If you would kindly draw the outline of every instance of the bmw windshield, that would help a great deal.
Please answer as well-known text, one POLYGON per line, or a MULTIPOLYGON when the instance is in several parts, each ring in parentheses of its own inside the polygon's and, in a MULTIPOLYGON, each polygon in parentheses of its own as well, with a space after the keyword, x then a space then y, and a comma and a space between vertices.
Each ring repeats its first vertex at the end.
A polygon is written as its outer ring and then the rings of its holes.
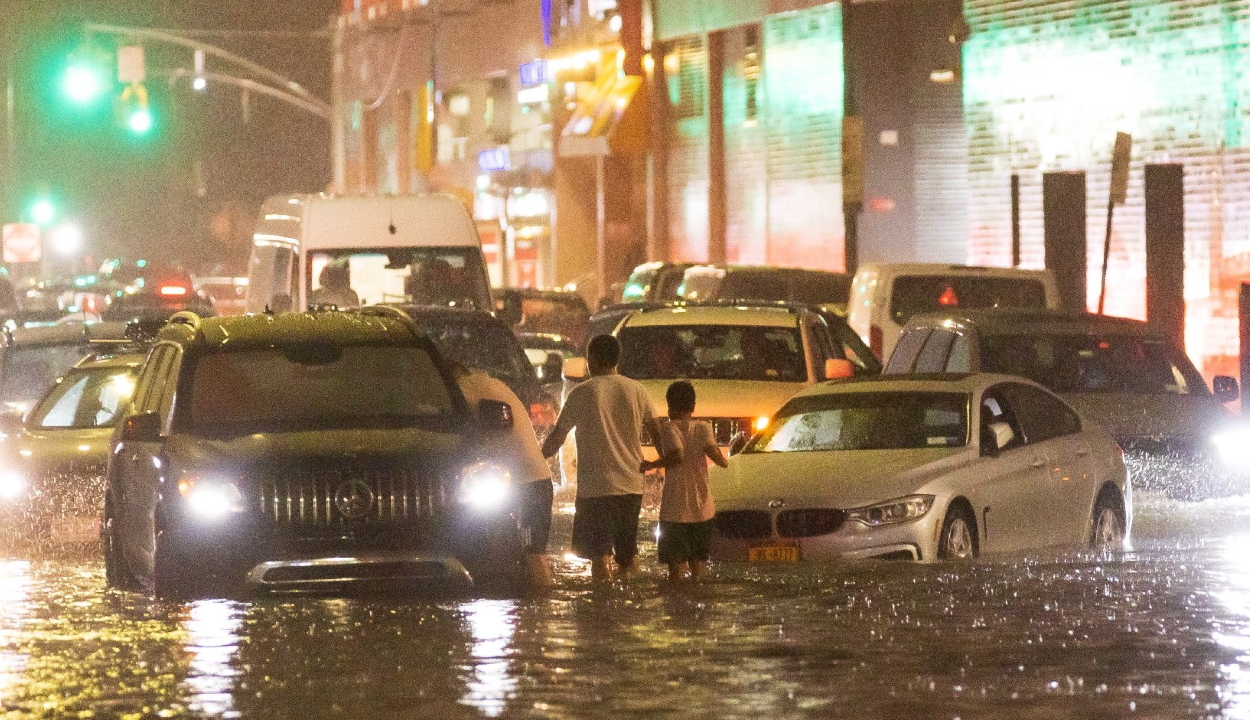
POLYGON ((871 392, 807 396, 793 400, 783 407, 778 416, 752 443, 748 451, 758 453, 787 452, 919 449, 962 447, 968 443, 968 395, 956 393, 914 392, 871 392))
POLYGON ((442 424, 457 415, 456 397, 428 352, 420 347, 380 346, 295 345, 277 348, 258 348, 207 353, 193 360, 180 384, 176 426, 193 434, 231 434, 248 432, 415 427, 442 424))

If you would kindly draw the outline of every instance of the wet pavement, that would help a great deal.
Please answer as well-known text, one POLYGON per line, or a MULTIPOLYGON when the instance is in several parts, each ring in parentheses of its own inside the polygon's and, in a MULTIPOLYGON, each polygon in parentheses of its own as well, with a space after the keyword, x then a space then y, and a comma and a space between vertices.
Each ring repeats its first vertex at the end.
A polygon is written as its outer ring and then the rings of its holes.
POLYGON ((1112 556, 1078 553, 1032 555, 957 565, 886 564, 717 567, 706 585, 671 591, 654 563, 628 584, 593 588, 583 565, 561 561, 555 589, 535 597, 467 599, 382 597, 166 602, 105 590, 102 564, 93 557, 0 561, 0 718, 48 717, 439 718, 514 717, 573 718, 1121 718, 1250 717, 1250 497, 1194 503, 1139 498, 1134 551, 1112 556))

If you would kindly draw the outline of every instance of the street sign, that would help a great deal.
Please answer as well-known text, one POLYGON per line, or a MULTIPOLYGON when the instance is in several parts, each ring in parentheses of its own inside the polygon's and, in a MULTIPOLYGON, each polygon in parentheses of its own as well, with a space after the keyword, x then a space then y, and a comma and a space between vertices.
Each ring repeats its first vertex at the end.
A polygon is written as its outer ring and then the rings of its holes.
POLYGON ((142 46, 124 46, 118 48, 117 58, 118 66, 118 82, 125 84, 133 84, 145 82, 145 66, 144 51, 142 46))
POLYGON ((1129 178, 1132 139, 1130 134, 1117 132, 1114 145, 1111 174, 1110 201, 1112 205, 1122 205, 1126 201, 1129 178))
POLYGON ((32 263, 41 261, 41 235, 39 226, 32 223, 11 223, 4 225, 2 229, 3 259, 4 263, 32 263))

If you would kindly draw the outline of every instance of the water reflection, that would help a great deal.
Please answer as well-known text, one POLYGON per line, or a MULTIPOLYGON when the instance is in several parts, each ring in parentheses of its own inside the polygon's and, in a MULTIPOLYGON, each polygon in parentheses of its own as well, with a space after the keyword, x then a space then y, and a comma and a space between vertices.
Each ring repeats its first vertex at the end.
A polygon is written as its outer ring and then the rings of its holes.
POLYGON ((239 647, 239 632, 243 624, 243 606, 236 602, 223 600, 202 600, 190 604, 180 619, 180 624, 186 635, 186 650, 190 657, 189 670, 185 683, 190 693, 188 700, 190 709, 208 716, 221 717, 239 717, 234 707, 235 681, 240 672, 234 665, 239 647))
POLYGON ((8 707, 9 697, 19 685, 30 658, 29 654, 17 651, 20 626, 29 609, 29 597, 31 582, 29 561, 7 560, 0 562, 0 709, 8 707))
POLYGON ((515 653, 513 642, 517 621, 517 602, 513 600, 480 599, 461 605, 464 623, 472 639, 466 691, 461 700, 463 704, 476 708, 488 717, 499 717, 503 712, 509 699, 517 688, 517 679, 513 673, 512 658, 515 653))

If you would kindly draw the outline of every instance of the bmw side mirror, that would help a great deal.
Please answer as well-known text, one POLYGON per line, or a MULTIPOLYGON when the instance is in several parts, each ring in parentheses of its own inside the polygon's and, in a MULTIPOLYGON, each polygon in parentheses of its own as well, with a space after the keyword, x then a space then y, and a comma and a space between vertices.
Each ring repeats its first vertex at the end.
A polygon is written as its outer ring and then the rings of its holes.
POLYGON ((23 429, 23 416, 20 410, 12 409, 14 410, 8 410, 0 414, 0 434, 8 436, 17 434, 23 429))
POLYGON ((511 406, 507 402, 485 399, 478 402, 478 412, 481 424, 485 429, 494 430, 507 430, 513 426, 514 419, 511 406))
POLYGON ((1239 389, 1237 380, 1230 376, 1221 376, 1213 377, 1213 385, 1214 395, 1219 402, 1226 403, 1234 401, 1239 398, 1239 389))
POLYGON ((160 438, 161 423, 159 414, 155 412, 144 412, 127 417, 123 423, 121 438, 122 442, 157 442, 160 438))
POLYGON ((732 437, 729 448, 729 456, 734 456, 739 454, 744 450, 749 438, 745 433, 739 432, 732 437))

